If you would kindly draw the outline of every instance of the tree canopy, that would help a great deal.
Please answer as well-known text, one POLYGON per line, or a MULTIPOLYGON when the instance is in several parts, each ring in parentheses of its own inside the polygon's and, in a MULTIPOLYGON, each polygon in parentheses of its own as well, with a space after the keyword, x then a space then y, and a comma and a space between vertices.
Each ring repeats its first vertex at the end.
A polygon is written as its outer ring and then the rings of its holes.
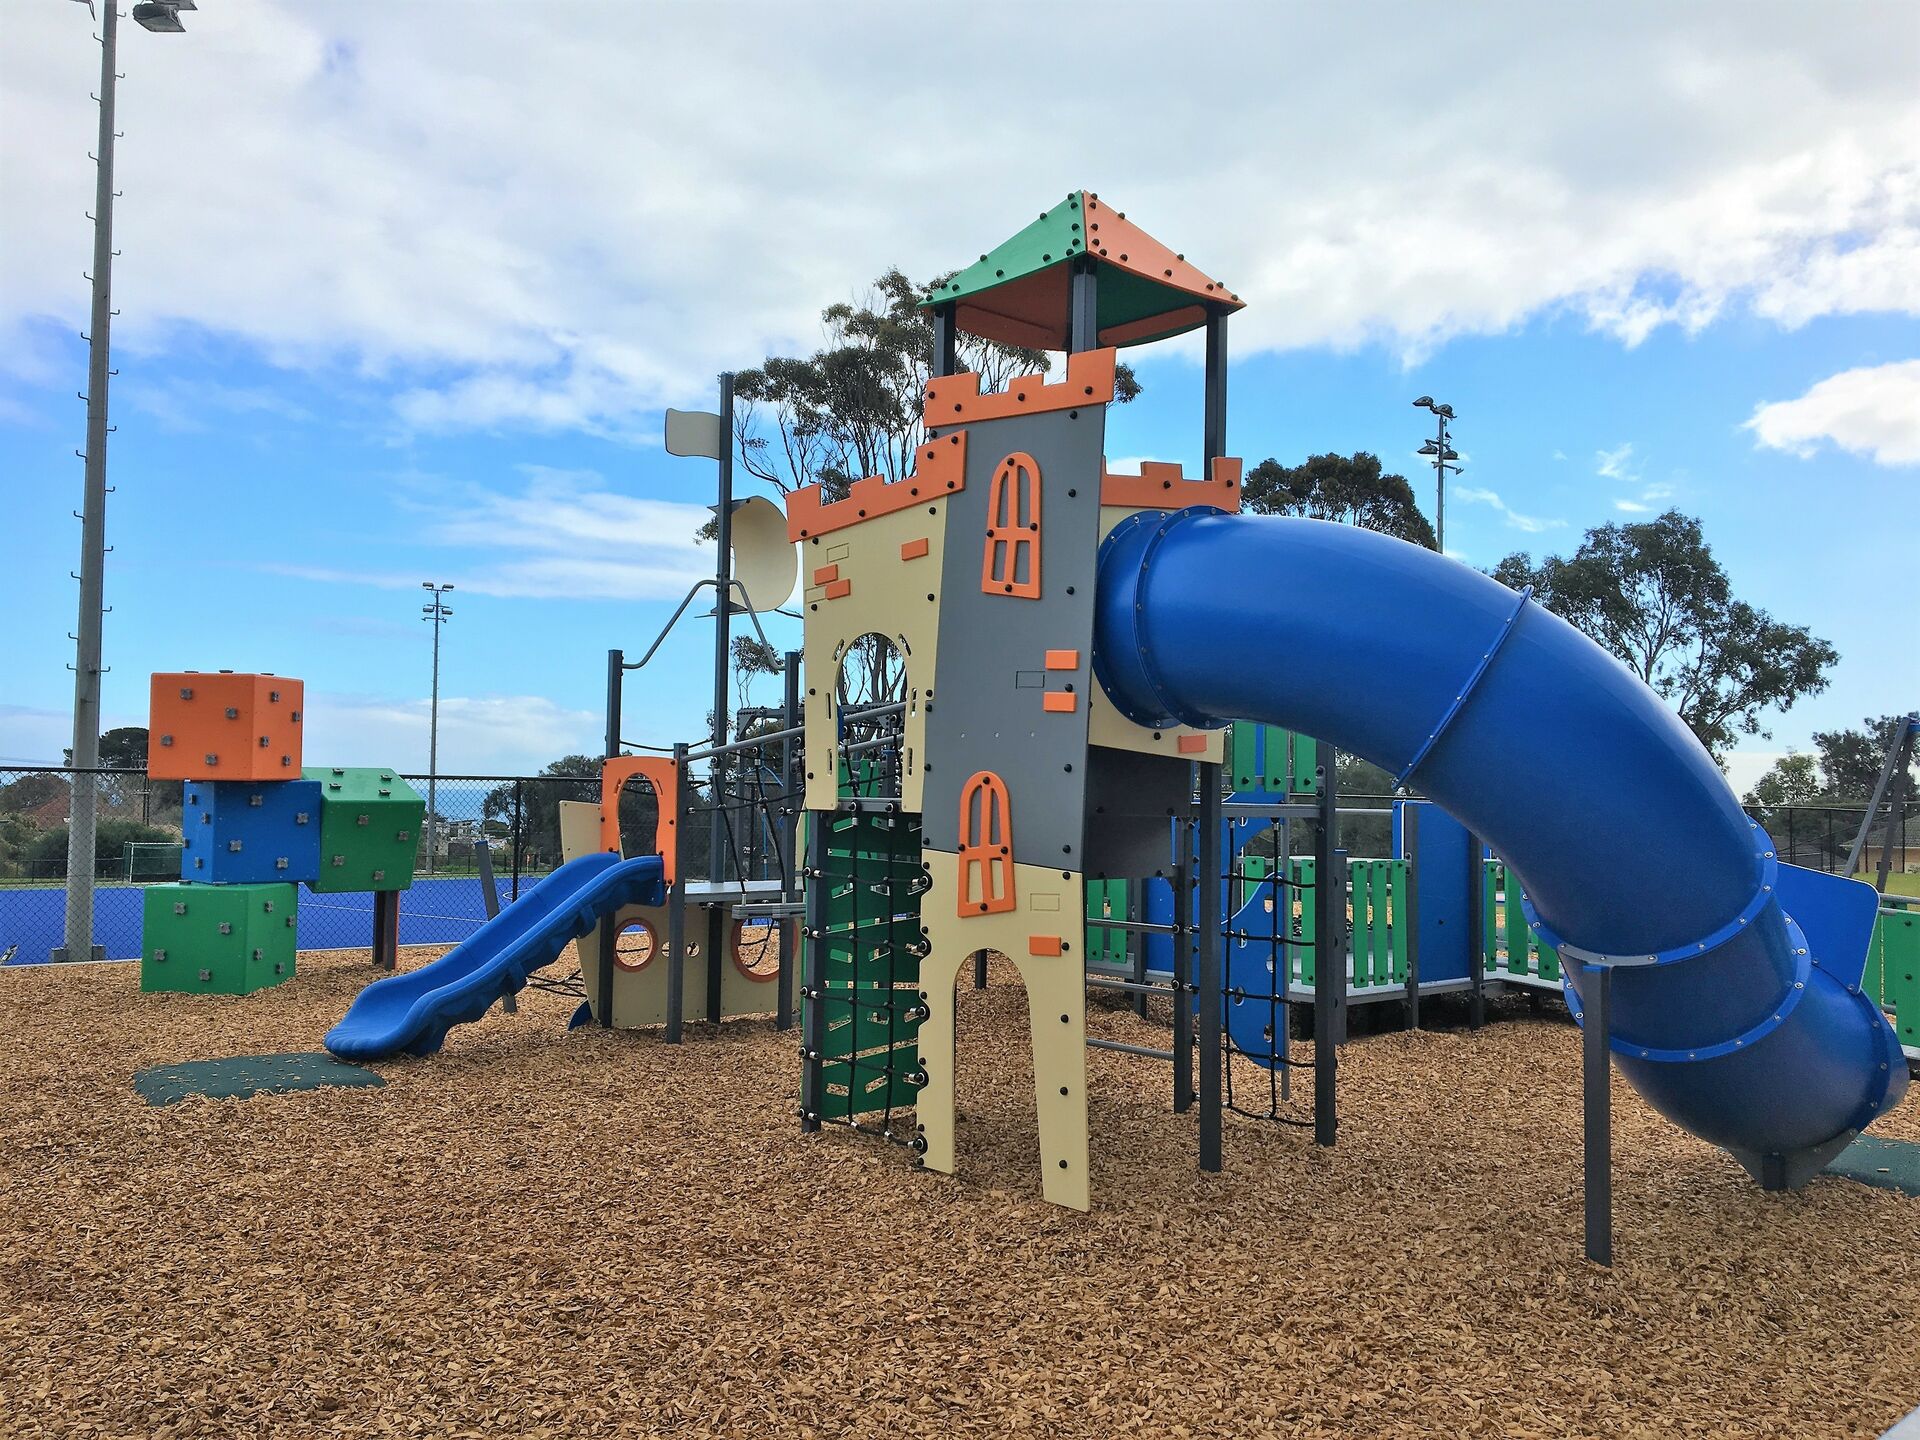
MULTIPOLYGON (((930 376, 934 329, 918 301, 952 276, 922 286, 894 267, 878 277, 865 297, 828 306, 822 313, 823 345, 808 357, 769 357, 761 366, 735 375, 736 425, 741 467, 784 492, 813 483, 825 483, 830 494, 841 493, 856 479, 877 475, 896 481, 909 472, 923 432, 921 421, 925 386, 930 376)), ((1047 353, 961 335, 957 338, 960 366, 983 375, 983 388, 998 389, 1014 376, 1048 372, 1051 363, 1047 353)), ((1130 401, 1141 389, 1130 367, 1121 365, 1117 377, 1118 399, 1130 401)))
POLYGON ((1509 554, 1494 571, 1494 578, 1516 589, 1532 584, 1535 599, 1606 647, 1669 703, 1717 760, 1743 735, 1768 735, 1760 717, 1769 710, 1786 710, 1799 699, 1823 691, 1838 653, 1831 644, 1734 596, 1731 580, 1708 547, 1697 519, 1670 511, 1648 522, 1591 528, 1572 557, 1546 557, 1537 567, 1527 553, 1509 554))
POLYGON ((1259 463, 1244 477, 1242 489, 1244 507, 1258 513, 1296 515, 1345 523, 1387 534, 1430 549, 1438 547, 1433 526, 1419 509, 1410 484, 1402 475, 1384 473, 1380 459, 1372 453, 1357 452, 1348 457, 1333 453, 1314 455, 1298 466, 1284 466, 1272 457, 1259 463))

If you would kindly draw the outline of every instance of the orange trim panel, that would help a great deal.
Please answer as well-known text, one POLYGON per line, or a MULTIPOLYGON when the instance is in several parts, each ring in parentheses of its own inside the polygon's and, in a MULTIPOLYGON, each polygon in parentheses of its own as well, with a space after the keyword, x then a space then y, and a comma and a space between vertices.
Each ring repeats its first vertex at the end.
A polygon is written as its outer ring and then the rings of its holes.
POLYGON ((1208 505, 1234 513, 1241 509, 1241 479, 1243 463, 1239 458, 1217 457, 1212 461, 1210 478, 1187 480, 1179 463, 1142 461, 1140 475, 1104 473, 1101 488, 1101 505, 1135 509, 1179 509, 1195 505, 1208 505))
POLYGON ((1064 939, 1057 935, 1029 935, 1028 952, 1030 956, 1061 956, 1064 952, 1064 939))
POLYGON ((1078 649, 1050 649, 1045 652, 1044 667, 1050 671, 1070 671, 1079 669, 1079 653, 1078 649))
POLYGON ((816 568, 813 572, 813 584, 818 585, 824 585, 839 578, 839 564, 831 564, 816 568))
POLYGON ((1013 452, 1001 462, 990 485, 981 584, 983 593, 1026 599, 1041 598, 1041 475, 1036 461, 1026 452, 1013 452))
POLYGON ((618 814, 618 798, 627 781, 636 777, 646 779, 653 788, 660 810, 655 842, 660 846, 665 883, 670 886, 675 883, 677 871, 677 839, 676 828, 678 774, 671 759, 652 756, 619 756, 606 759, 602 766, 600 806, 600 842, 602 850, 617 854, 622 853, 618 814))
POLYGON ((1078 706, 1078 695, 1070 692, 1050 691, 1044 693, 1042 699, 1043 711, 1053 713, 1076 713, 1078 706))
POLYGON ((851 580, 836 580, 826 585, 824 591, 826 600, 833 600, 847 597, 851 592, 851 580))
POLYGON ((898 512, 923 501, 938 500, 965 487, 966 432, 962 431, 919 446, 914 473, 893 483, 878 475, 855 481, 845 499, 825 502, 821 486, 813 485, 794 492, 787 497, 788 536, 794 543, 838 530, 871 518, 898 512))
POLYGON ((922 537, 902 543, 900 547, 900 557, 903 562, 925 557, 929 554, 930 544, 928 537, 922 537))
POLYGON ((1110 403, 1115 395, 1116 351, 1110 347, 1068 355, 1065 381, 1048 385, 1042 375, 1015 378, 1005 391, 982 395, 979 390, 981 376, 970 371, 930 380, 925 393, 924 422, 930 430, 944 431, 947 427, 1017 415, 1035 414, 1110 403))
POLYGON ((1016 907, 1009 794, 1005 782, 994 772, 982 771, 972 775, 963 787, 960 801, 957 905, 959 918, 1013 911, 1016 907))
POLYGON ((1202 753, 1207 749, 1208 737, 1203 734, 1183 734, 1177 737, 1177 748, 1179 752, 1188 754, 1202 753))

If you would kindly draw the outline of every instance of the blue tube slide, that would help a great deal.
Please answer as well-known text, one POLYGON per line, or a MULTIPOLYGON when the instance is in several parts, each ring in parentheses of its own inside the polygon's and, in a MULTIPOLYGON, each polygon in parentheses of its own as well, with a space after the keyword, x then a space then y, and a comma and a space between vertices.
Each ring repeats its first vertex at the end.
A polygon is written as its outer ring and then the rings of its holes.
POLYGON ((1734 1155, 1767 1188, 1799 1186, 1905 1093, 1908 1073, 1893 1030, 1860 983, 1872 920, 1871 888, 1780 863, 1768 836, 1746 816, 1711 757, 1669 707, 1623 665, 1566 622, 1479 572, 1422 548, 1347 525, 1196 509, 1135 514, 1113 529, 1101 549, 1094 657, 1096 674, 1119 709, 1140 724, 1216 726, 1234 718, 1288 726, 1371 760, 1438 803, 1503 857, 1526 891, 1535 928, 1562 951, 1575 1016, 1587 965, 1613 967, 1611 1046, 1620 1073, 1664 1116, 1734 1155))
POLYGON ((548 875, 457 947, 424 967, 379 979, 360 992, 341 1021, 325 1036, 325 1048, 343 1061, 380 1060, 404 1052, 423 1057, 438 1050, 452 1025, 477 1020, 497 1001, 524 988, 530 972, 552 962, 571 940, 588 932, 601 919, 628 905, 664 903, 663 863, 658 854, 625 860, 613 853, 594 853, 572 860, 548 875))

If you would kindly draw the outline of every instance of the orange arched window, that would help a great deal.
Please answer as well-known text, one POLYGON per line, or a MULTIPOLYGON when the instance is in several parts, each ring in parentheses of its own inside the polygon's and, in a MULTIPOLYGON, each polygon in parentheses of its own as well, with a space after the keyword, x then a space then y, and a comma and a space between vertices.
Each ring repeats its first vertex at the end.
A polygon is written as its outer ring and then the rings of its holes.
POLYGON ((981 586, 985 593, 1037 599, 1041 594, 1041 475, 1035 459, 1025 452, 1015 452, 1004 459, 994 474, 989 493, 981 586))
POLYGON ((993 772, 983 771, 972 776, 963 787, 960 800, 957 908, 960 918, 1012 911, 1016 908, 1009 795, 1004 781, 993 772))

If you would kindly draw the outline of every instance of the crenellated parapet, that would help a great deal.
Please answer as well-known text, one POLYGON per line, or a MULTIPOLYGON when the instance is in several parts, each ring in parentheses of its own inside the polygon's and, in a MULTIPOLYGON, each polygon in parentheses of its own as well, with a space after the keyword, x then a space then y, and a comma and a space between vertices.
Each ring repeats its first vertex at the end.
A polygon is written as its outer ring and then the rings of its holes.
POLYGON ((1142 461, 1139 475, 1104 472, 1101 487, 1101 505, 1108 507, 1175 510, 1197 505, 1211 506, 1234 514, 1242 507, 1242 459, 1231 457, 1215 457, 1207 477, 1185 478, 1182 465, 1176 462, 1142 461))

